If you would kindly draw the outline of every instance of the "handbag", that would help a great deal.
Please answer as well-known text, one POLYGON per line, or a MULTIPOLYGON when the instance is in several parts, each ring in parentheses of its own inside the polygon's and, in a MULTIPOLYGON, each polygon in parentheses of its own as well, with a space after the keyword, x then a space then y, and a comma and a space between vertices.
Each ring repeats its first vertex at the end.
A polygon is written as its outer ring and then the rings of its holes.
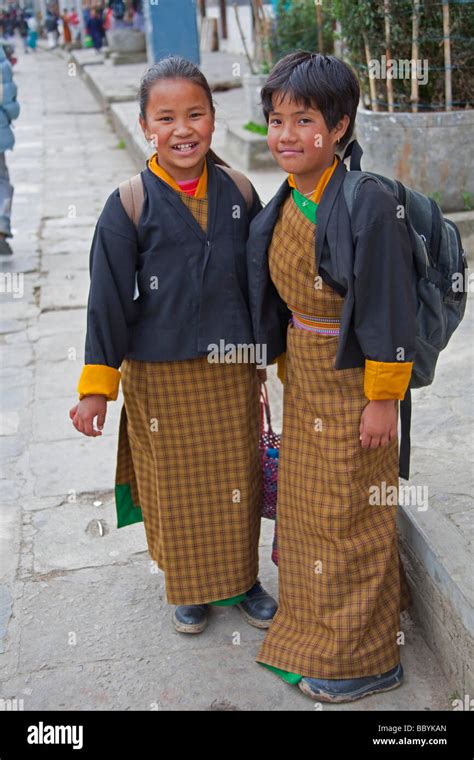
POLYGON ((262 516, 275 521, 274 534, 271 557, 274 564, 278 565, 277 530, 276 523, 278 472, 279 455, 281 436, 273 431, 271 424, 271 415, 266 384, 264 382, 261 386, 261 427, 259 447, 262 471, 262 516))
POLYGON ((278 462, 281 436, 273 431, 271 424, 271 415, 266 384, 262 382, 261 389, 261 427, 259 447, 262 471, 262 517, 274 520, 276 517, 277 495, 278 467, 278 462))
POLYGON ((271 424, 271 415, 266 384, 264 382, 261 386, 261 429, 259 446, 262 471, 262 517, 275 520, 274 533, 271 558, 274 564, 278 566, 278 552, 276 519, 278 472, 279 455, 281 436, 273 431, 271 424))

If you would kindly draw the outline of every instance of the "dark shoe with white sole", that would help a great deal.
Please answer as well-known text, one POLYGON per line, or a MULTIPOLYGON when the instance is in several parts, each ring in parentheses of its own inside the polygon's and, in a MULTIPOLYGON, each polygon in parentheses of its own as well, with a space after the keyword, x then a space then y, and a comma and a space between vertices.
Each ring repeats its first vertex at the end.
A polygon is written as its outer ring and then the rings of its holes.
POLYGON ((175 629, 179 632, 194 634, 202 632, 206 628, 208 621, 209 606, 205 603, 200 605, 180 605, 176 607, 173 618, 175 629))
POLYGON ((0 237, 0 255, 11 255, 14 253, 13 252, 8 242, 4 237, 0 237))
POLYGON ((331 679, 320 679, 305 677, 298 683, 300 689, 314 700, 333 703, 352 702, 369 695, 394 689, 400 686, 403 680, 403 667, 399 663, 396 667, 380 675, 350 679, 337 680, 331 679))
POLYGON ((247 598, 237 605, 247 622, 251 625, 258 628, 265 629, 269 627, 278 608, 277 602, 266 592, 258 581, 257 581, 251 589, 245 593, 247 598))

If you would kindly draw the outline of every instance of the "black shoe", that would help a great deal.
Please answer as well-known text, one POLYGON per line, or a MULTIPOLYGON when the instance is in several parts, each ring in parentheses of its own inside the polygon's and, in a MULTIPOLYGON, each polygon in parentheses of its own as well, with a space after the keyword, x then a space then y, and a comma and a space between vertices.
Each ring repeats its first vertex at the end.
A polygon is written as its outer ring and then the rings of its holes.
POLYGON ((237 605, 248 623, 258 628, 265 629, 269 627, 278 608, 277 602, 264 590, 258 580, 251 589, 246 594, 247 598, 242 602, 237 605))
POLYGON ((209 609, 206 603, 201 605, 181 605, 176 607, 173 618, 175 628, 178 632, 189 633, 200 633, 206 628, 208 621, 208 615, 209 609))

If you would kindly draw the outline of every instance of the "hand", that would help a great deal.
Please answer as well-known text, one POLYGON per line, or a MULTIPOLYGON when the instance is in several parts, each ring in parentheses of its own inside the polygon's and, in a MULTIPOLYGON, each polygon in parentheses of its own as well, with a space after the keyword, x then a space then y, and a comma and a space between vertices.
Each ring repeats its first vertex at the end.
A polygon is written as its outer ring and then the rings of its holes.
POLYGON ((102 435, 102 431, 105 421, 107 409, 107 400, 105 395, 90 395, 85 397, 69 411, 69 416, 77 430, 85 435, 94 437, 102 435), (95 417, 97 417, 97 429, 94 428, 93 423, 95 417))
POLYGON ((259 383, 262 384, 266 382, 267 380, 267 372, 266 368, 262 369, 257 369, 257 375, 259 383))
POLYGON ((395 400, 371 400, 365 408, 361 416, 360 426, 359 430, 360 434, 360 439, 362 448, 375 448, 388 445, 391 440, 397 436, 397 409, 395 400))

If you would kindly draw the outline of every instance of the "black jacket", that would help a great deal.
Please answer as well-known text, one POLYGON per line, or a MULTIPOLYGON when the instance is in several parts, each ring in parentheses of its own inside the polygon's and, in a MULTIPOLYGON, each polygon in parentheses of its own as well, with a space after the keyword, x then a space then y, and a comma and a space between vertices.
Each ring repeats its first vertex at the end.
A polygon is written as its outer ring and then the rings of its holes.
POLYGON ((110 195, 96 225, 90 256, 91 283, 88 302, 85 365, 104 365, 118 369, 124 357, 146 361, 191 359, 207 353, 209 344, 224 340, 230 343, 253 343, 249 309, 245 250, 250 222, 262 207, 254 188, 252 206, 249 211, 240 192, 230 177, 208 160, 208 230, 204 232, 174 190, 148 168, 141 173, 145 192, 144 204, 137 230, 121 204, 118 188, 110 195), (140 295, 134 299, 135 282, 140 295))
MULTIPOLYGON (((342 186, 347 169, 340 161, 322 195, 317 214, 316 239, 315 249, 317 273, 344 298, 335 369, 364 366, 366 358, 376 362, 400 362, 400 347, 405 351, 403 361, 410 362, 414 360, 416 329, 416 284, 412 262, 412 247, 405 220, 400 216, 396 198, 372 180, 363 183, 354 202, 352 224, 345 201, 342 186)), ((281 207, 291 190, 286 179, 272 200, 251 224, 247 253, 250 303, 255 341, 266 347, 268 364, 286 350, 286 332, 291 313, 279 295, 270 277, 267 252, 281 207)))

